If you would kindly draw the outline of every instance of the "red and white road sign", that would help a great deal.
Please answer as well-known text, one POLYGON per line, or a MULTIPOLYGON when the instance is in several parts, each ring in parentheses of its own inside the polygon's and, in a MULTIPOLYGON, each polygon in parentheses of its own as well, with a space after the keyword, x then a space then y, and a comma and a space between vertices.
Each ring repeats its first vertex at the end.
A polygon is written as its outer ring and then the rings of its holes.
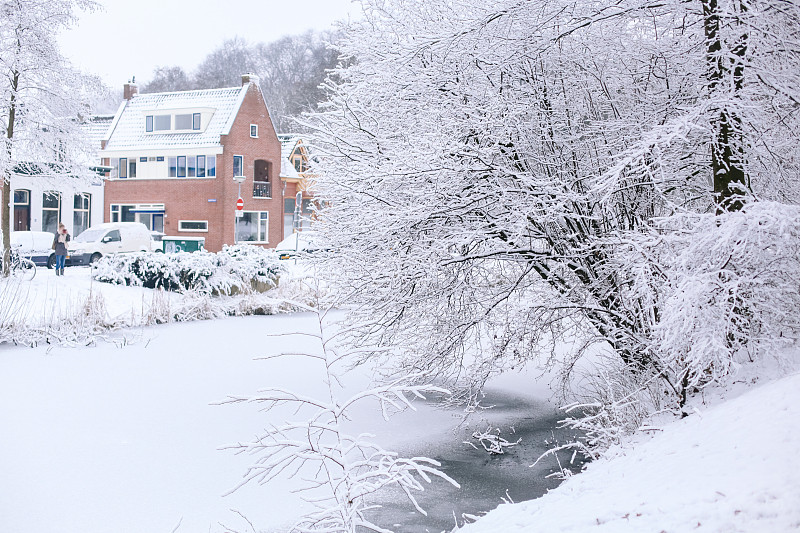
POLYGON ((240 197, 239 197, 236 203, 236 209, 240 211, 242 211, 244 207, 244 203, 242 198, 240 197))

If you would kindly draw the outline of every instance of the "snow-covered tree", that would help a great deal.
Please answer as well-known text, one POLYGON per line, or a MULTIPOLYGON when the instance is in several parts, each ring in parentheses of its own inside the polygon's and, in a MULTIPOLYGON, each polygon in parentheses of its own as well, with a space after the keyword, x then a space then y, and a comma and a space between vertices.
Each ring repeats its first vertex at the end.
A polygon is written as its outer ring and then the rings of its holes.
POLYGON ((359 320, 372 325, 360 333, 384 343, 410 346, 400 365, 438 377, 461 376, 478 385, 494 372, 526 361, 564 335, 580 338, 575 355, 598 342, 612 349, 626 370, 647 380, 655 376, 680 396, 680 377, 668 369, 655 330, 662 318, 660 265, 646 254, 625 254, 657 226, 669 232, 669 216, 738 210, 754 199, 792 199, 798 190, 800 75, 800 9, 795 3, 703 0, 687 2, 626 1, 614 3, 511 0, 489 3, 473 0, 364 0, 364 19, 351 25, 339 47, 345 64, 328 85, 330 100, 327 110, 309 118, 318 132, 317 189, 328 203, 317 224, 333 253, 323 259, 359 320))
POLYGON ((80 132, 79 119, 89 114, 87 94, 97 86, 97 81, 82 75, 72 68, 60 54, 57 41, 58 32, 72 24, 78 11, 95 9, 97 4, 88 0, 1 0, 0 5, 0 125, 4 145, 0 158, 0 175, 2 179, 2 207, 0 214, 4 251, 3 272, 7 272, 10 241, 10 211, 12 204, 10 181, 13 169, 23 167, 23 171, 48 176, 52 179, 88 178, 91 148, 87 146, 80 132))

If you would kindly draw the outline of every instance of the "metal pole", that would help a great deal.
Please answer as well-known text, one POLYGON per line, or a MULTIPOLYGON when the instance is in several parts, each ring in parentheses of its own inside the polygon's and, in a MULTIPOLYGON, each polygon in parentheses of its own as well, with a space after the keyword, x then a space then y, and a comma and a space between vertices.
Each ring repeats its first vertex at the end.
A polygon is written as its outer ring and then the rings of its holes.
MULTIPOLYGON (((238 209, 238 204, 235 210, 234 224, 235 236, 234 246, 238 243, 238 220, 239 216, 238 209)), ((237 180, 238 184, 238 190, 237 203, 239 198, 241 198, 241 181, 237 180)))

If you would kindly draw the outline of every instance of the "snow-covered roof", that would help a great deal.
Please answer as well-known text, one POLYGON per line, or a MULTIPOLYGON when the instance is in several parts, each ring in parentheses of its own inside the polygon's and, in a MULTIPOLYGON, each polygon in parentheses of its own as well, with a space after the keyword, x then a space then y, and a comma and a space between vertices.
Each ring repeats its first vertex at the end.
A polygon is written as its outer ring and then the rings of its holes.
POLYGON ((293 162, 289 159, 294 151, 296 147, 301 140, 300 136, 292 134, 279 134, 278 137, 281 143, 281 167, 280 176, 283 178, 291 178, 300 179, 301 177, 295 168, 293 162))
POLYGON ((105 139, 109 128, 114 118, 114 115, 93 115, 81 123, 81 128, 86 134, 92 148, 99 151, 101 146, 101 141, 105 139))
POLYGON ((136 95, 120 109, 105 149, 111 151, 167 148, 220 146, 220 135, 228 134, 250 84, 246 84, 240 87, 145 94, 136 95), (145 116, 156 114, 160 111, 173 112, 185 109, 213 109, 213 115, 204 130, 193 132, 145 132, 145 116))

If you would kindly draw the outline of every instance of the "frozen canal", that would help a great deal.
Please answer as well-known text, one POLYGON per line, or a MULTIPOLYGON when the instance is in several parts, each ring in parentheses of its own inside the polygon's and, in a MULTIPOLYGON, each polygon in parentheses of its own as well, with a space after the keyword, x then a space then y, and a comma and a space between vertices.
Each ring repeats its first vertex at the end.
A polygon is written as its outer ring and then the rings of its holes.
MULTIPOLYGON (((284 531, 308 506, 292 491, 298 488, 299 480, 285 480, 267 485, 250 484, 229 496, 222 495, 237 484, 253 459, 221 450, 226 445, 253 439, 271 420, 254 405, 214 405, 229 395, 249 395, 264 387, 277 385, 313 393, 318 362, 296 358, 261 360, 255 358, 288 348, 303 349, 302 342, 270 334, 304 330, 313 322, 308 314, 224 319, 126 330, 125 334, 81 349, 46 345, 34 349, 0 345, 0 521, 4 533, 96 533, 205 532, 250 531, 248 520, 260 531, 284 531)), ((471 420, 469 427, 460 426, 456 410, 444 411, 421 405, 418 413, 403 413, 387 424, 374 412, 358 412, 358 425, 369 429, 385 447, 407 454, 426 454, 442 461, 446 472, 463 484, 458 492, 438 480, 418 498, 431 515, 427 518, 412 513, 410 505, 394 506, 394 496, 382 497, 381 525, 404 524, 398 531, 440 531, 451 528, 454 514, 476 514, 496 506, 506 494, 516 501, 537 496, 558 482, 541 478, 556 465, 548 459, 535 469, 528 468, 543 450, 555 422, 552 405, 537 402, 518 385, 511 396, 493 390, 483 404, 496 406, 471 420), (463 443, 475 429, 485 429, 486 422, 501 428, 507 439, 523 438, 522 444, 503 456, 490 456, 463 443)))
MULTIPOLYGON (((478 450, 464 443, 475 429, 486 429, 486 425, 481 426, 480 416, 475 416, 467 428, 454 428, 452 440, 437 443, 421 442, 414 446, 405 447, 401 452, 406 456, 423 455, 434 458, 442 463, 442 470, 461 484, 460 490, 446 483, 434 483, 418 498, 422 507, 429 513, 427 517, 415 512, 403 499, 403 495, 399 492, 377 500, 383 507, 375 515, 382 525, 390 526, 398 533, 410 533, 451 531, 457 517, 459 526, 464 522, 463 515, 478 515, 494 508, 505 499, 518 502, 538 497, 559 484, 560 480, 555 477, 545 478, 550 474, 558 471, 558 463, 552 455, 544 458, 534 467, 530 468, 555 440, 559 442, 567 441, 573 432, 557 428, 559 415, 550 404, 490 389, 484 403, 495 407, 482 415, 502 430, 502 436, 511 442, 521 438, 520 444, 508 449, 503 455, 491 455, 482 449, 478 450)), ((559 458, 563 466, 569 466, 571 453, 560 452, 559 458)), ((576 463, 573 472, 580 467, 576 463)))

